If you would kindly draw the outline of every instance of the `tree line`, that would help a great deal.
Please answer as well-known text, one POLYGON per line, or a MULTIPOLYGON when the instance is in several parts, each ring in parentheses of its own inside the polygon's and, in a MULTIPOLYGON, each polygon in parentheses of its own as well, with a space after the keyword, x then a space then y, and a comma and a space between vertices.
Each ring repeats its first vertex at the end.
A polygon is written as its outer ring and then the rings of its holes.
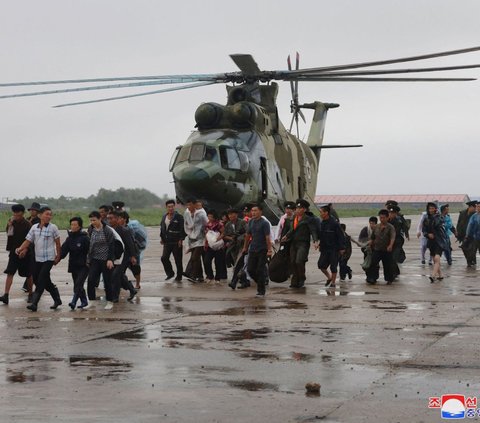
POLYGON ((37 202, 41 204, 47 204, 54 209, 69 210, 96 209, 100 206, 106 204, 110 204, 114 201, 123 201, 127 207, 134 209, 148 208, 157 205, 163 205, 168 198, 166 194, 160 197, 148 190, 143 188, 138 188, 130 189, 121 187, 115 190, 109 190, 104 188, 100 188, 97 194, 86 197, 70 197, 63 195, 57 198, 37 196, 14 199, 13 201, 23 204, 28 208, 32 202, 37 202))

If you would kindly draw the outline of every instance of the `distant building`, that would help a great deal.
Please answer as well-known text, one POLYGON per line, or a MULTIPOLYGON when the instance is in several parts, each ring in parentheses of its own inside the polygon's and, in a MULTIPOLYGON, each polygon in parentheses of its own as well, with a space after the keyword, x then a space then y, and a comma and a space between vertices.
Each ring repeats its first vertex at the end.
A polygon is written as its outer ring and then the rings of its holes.
POLYGON ((436 194, 414 195, 400 195, 390 194, 388 195, 317 195, 315 198, 315 204, 319 206, 326 204, 331 203, 337 208, 355 208, 359 209, 364 208, 379 208, 383 207, 387 200, 396 200, 402 208, 423 208, 427 202, 434 202, 440 204, 450 204, 451 208, 463 208, 466 202, 471 200, 467 194, 436 194))

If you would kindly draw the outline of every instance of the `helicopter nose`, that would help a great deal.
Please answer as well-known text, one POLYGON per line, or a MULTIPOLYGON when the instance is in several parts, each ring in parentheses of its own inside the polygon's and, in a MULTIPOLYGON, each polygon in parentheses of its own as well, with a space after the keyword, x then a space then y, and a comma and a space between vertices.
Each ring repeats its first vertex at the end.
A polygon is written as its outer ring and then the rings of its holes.
POLYGON ((179 172, 174 175, 175 183, 178 190, 187 196, 197 196, 202 194, 205 189, 208 185, 209 174, 203 169, 195 168, 189 168, 179 172))

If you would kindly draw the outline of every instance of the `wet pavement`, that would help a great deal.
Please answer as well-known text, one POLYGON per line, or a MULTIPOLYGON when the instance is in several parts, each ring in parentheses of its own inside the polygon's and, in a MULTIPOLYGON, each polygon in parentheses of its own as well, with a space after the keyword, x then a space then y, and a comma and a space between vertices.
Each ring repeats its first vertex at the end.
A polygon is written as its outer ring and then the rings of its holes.
MULTIPOLYGON (((16 276, 9 306, 0 306, 0 422, 38 422, 39 418, 62 422, 234 422, 267 421, 290 422, 440 422, 440 411, 428 409, 428 397, 454 393, 480 397, 480 282, 477 270, 467 269, 460 250, 454 243, 453 264, 450 268, 444 262, 445 280, 431 284, 428 279, 429 266, 419 263, 419 241, 415 237, 405 245, 407 260, 401 267, 402 274, 397 282, 388 286, 381 280, 374 286, 366 285, 360 266, 362 255, 356 245, 350 263, 354 273, 351 281, 343 282, 334 290, 322 288, 326 280, 316 268, 317 252, 311 252, 305 289, 293 291, 287 285, 271 283, 265 299, 254 298, 255 288, 234 291, 223 285, 194 285, 189 282, 166 282, 160 259, 158 228, 150 228, 150 244, 144 260, 142 289, 132 304, 126 301, 126 292, 113 310, 103 310, 102 302, 86 310, 71 311, 66 304, 70 299, 72 287, 64 261, 53 270, 52 278, 59 286, 64 304, 58 311, 49 310, 52 300, 44 294, 37 313, 26 310, 26 296, 20 291, 21 279, 16 276), (305 386, 309 381, 321 384, 320 394, 307 393, 305 386)), ((367 218, 344 219, 349 233, 356 237, 367 218)), ((5 267, 8 255, 1 251, 0 262, 5 267)), ((0 246, 6 245, 3 232, 0 236, 0 246)))

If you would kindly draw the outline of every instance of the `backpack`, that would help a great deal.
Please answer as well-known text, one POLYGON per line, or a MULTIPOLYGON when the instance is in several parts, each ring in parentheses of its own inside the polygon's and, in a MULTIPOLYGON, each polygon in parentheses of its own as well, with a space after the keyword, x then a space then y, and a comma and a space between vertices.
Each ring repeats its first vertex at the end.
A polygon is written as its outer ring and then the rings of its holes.
POLYGON ((134 240, 136 245, 140 251, 145 250, 147 246, 148 237, 144 226, 137 221, 139 220, 132 220, 128 223, 128 227, 132 229, 134 236, 134 240))

